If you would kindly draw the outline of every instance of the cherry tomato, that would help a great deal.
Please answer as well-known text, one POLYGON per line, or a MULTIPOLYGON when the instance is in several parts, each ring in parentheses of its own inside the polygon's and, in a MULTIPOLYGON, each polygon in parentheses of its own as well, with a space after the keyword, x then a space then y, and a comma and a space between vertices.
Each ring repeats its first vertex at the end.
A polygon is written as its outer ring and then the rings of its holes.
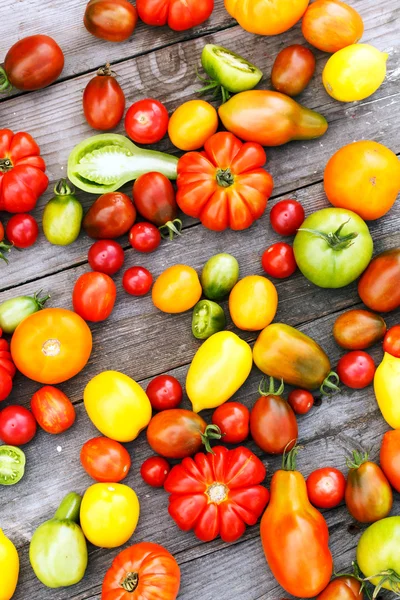
POLYGON ((204 146, 205 142, 217 131, 218 125, 218 114, 213 106, 203 100, 191 100, 182 104, 175 110, 170 119, 168 126, 168 131, 171 142, 180 150, 189 151, 198 149, 204 146))
POLYGON ((128 39, 132 34, 135 28, 138 17, 136 9, 128 0, 90 0, 87 5, 84 16, 84 24, 87 30, 93 35, 99 38, 114 42, 119 42, 128 39))
POLYGON ((20 213, 11 217, 6 226, 6 236, 11 243, 18 248, 26 248, 31 246, 36 242, 39 232, 39 228, 37 222, 30 214, 20 213))
POLYGON ((220 428, 223 442, 235 444, 243 442, 249 436, 250 413, 247 407, 238 402, 226 402, 217 408, 212 415, 212 423, 220 428))
POLYGON ((183 395, 182 387, 179 381, 171 375, 159 375, 152 380, 147 386, 146 393, 154 409, 159 411, 176 408, 181 403, 183 395))
POLYGON ((305 220, 305 213, 303 207, 298 201, 291 199, 288 200, 282 200, 273 206, 270 213, 270 219, 272 228, 279 234, 285 236, 294 235, 305 220))
POLYGON ((0 401, 5 400, 10 394, 12 390, 12 377, 8 370, 4 367, 0 365, 0 401))
POLYGON ((331 467, 324 467, 316 470, 310 474, 306 481, 308 497, 311 503, 318 508, 332 508, 338 506, 344 499, 346 484, 346 478, 338 469, 331 467))
POLYGON ((130 455, 124 446, 117 441, 104 437, 98 437, 88 440, 82 447, 80 457, 81 463, 86 472, 94 479, 99 482, 119 482, 127 476, 131 465, 130 455))
POLYGON ((339 361, 337 368, 337 372, 341 381, 348 387, 355 389, 363 389, 372 383, 376 369, 375 363, 374 362, 370 355, 363 351, 352 351, 343 356, 339 361))
POLYGON ((47 385, 42 387, 32 396, 31 403, 31 409, 34 416, 40 427, 45 431, 52 434, 58 434, 63 432, 70 428, 75 421, 76 416, 74 407, 70 400, 62 391, 55 387, 47 385))
POLYGON ((384 338, 383 345, 383 351, 390 354, 396 358, 400 358, 400 325, 395 325, 388 330, 384 338))
POLYGON ((288 401, 291 406, 293 410, 296 414, 305 414, 309 412, 312 407, 314 403, 314 399, 313 395, 309 391, 301 389, 296 389, 291 391, 288 397, 288 401))
POLYGON ((127 134, 134 142, 142 144, 153 144, 158 142, 167 134, 169 118, 168 112, 164 105, 160 102, 154 99, 143 99, 133 104, 128 110, 125 117, 125 129, 127 134))
POLYGON ((124 252, 121 246, 116 242, 112 240, 99 240, 92 245, 88 253, 88 261, 91 268, 95 271, 111 275, 120 270, 124 262, 124 252))
POLYGON ((116 286, 112 279, 106 274, 94 271, 89 273, 85 273, 80 276, 76 282, 73 291, 72 299, 74 311, 85 320, 96 322, 105 320, 109 317, 113 309, 116 298, 116 286))
POLYGON ((0 439, 6 444, 17 446, 25 444, 31 441, 36 434, 37 426, 36 421, 33 415, 29 410, 22 406, 14 405, 10 405, 2 410, 0 413, 0 439))
POLYGON ((157 249, 161 242, 161 234, 157 227, 151 223, 142 222, 134 225, 131 229, 129 235, 129 241, 131 245, 135 250, 146 253, 150 253, 157 249))
POLYGON ((140 472, 142 477, 145 482, 152 487, 158 488, 163 486, 170 470, 171 470, 171 467, 167 460, 159 456, 155 456, 149 458, 144 461, 141 467, 140 472))
POLYGON ((111 69, 109 63, 106 66, 98 70, 96 76, 89 81, 84 91, 83 98, 83 107, 85 119, 92 128, 99 130, 106 131, 115 128, 121 120, 123 116, 125 108, 125 96, 123 91, 111 69))
POLYGON ((123 275, 122 284, 126 292, 134 296, 142 296, 146 294, 150 291, 153 282, 153 278, 151 274, 145 267, 135 266, 128 269, 123 275))
POLYGON ((262 267, 267 274, 273 277, 281 279, 289 277, 295 272, 297 267, 292 247, 288 244, 283 242, 277 242, 266 249, 262 256, 262 267))

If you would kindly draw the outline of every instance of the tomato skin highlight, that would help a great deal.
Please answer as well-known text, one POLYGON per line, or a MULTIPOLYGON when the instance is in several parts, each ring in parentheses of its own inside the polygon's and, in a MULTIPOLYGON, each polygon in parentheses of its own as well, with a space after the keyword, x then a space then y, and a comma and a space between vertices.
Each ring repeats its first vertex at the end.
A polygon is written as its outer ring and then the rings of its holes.
POLYGON ((84 17, 84 25, 89 32, 96 37, 113 42, 120 42, 129 38, 135 29, 138 17, 136 8, 126 0, 90 0, 86 7, 84 17))
POLYGON ((131 466, 131 461, 129 453, 122 444, 106 437, 97 437, 89 440, 83 445, 80 454, 81 464, 90 477, 99 482, 119 482, 124 479, 127 475, 131 466))
POLYGON ((250 411, 246 406, 238 402, 227 402, 216 408, 212 416, 212 423, 220 428, 222 435, 222 439, 224 443, 228 443, 235 444, 244 442, 248 438, 250 429, 250 411))
POLYGON ((130 198, 125 194, 121 192, 110 192, 98 197, 84 217, 82 225, 89 237, 96 239, 114 239, 123 235, 129 231, 136 219, 136 210, 130 198))
POLYGON ((158 142, 166 135, 168 128, 169 116, 166 108, 160 101, 153 99, 145 99, 136 102, 130 106, 126 114, 124 124, 127 135, 135 142, 141 144, 153 144, 158 142))
POLYGON ((380 465, 385 475, 394 489, 398 492, 400 492, 400 430, 392 430, 387 432, 383 435, 380 453, 380 465))
POLYGON ((372 383, 376 369, 375 363, 370 355, 363 351, 352 351, 343 356, 339 361, 337 368, 337 372, 341 381, 348 387, 355 389, 363 389, 372 383))
POLYGON ((333 508, 337 506, 344 500, 346 484, 346 479, 342 472, 335 468, 331 467, 325 467, 313 471, 309 476, 306 481, 308 497, 311 503, 318 508, 333 508))
POLYGON ((99 70, 96 76, 89 81, 83 93, 83 109, 85 118, 89 125, 96 130, 107 131, 116 127, 122 119, 125 108, 125 95, 120 85, 111 71, 110 66, 107 64, 104 68, 99 70))
POLYGON ((155 456, 149 458, 144 461, 141 467, 140 471, 142 478, 149 486, 157 488, 163 487, 171 467, 168 462, 163 458, 159 456, 155 456))
POLYGON ((36 421, 32 413, 27 409, 22 406, 14 405, 9 405, 0 412, 0 440, 7 444, 18 446, 28 443, 33 439, 36 433, 37 427, 36 421))
POLYGON ((283 279, 291 276, 296 271, 297 267, 292 247, 290 245, 283 242, 279 242, 272 245, 266 249, 262 256, 261 262, 264 271, 273 278, 283 279))
POLYGON ((114 282, 107 274, 94 271, 82 274, 75 283, 72 296, 74 311, 87 321, 99 322, 107 319, 113 310, 116 298, 116 287, 114 282))
POLYGON ((151 274, 148 270, 143 267, 135 266, 128 269, 125 272, 123 276, 122 283, 124 290, 128 293, 134 296, 141 296, 145 295, 150 291, 153 282, 153 278, 151 274))
POLYGON ((152 380, 147 386, 146 391, 152 406, 155 410, 159 411, 177 408, 181 402, 183 397, 183 391, 180 382, 172 376, 168 375, 159 375, 152 380))
POLYGON ((29 214, 20 213, 10 218, 6 227, 6 234, 9 241, 17 248, 27 248, 33 245, 36 241, 39 234, 39 228, 36 220, 29 214))
POLYGON ((125 256, 123 249, 119 244, 112 240, 99 240, 90 247, 88 254, 88 262, 93 271, 97 271, 108 275, 112 275, 119 271, 123 265, 125 256))
POLYGON ((68 397, 60 390, 52 386, 44 386, 37 391, 31 398, 31 409, 34 416, 40 427, 49 434, 58 434, 63 432, 70 428, 75 421, 76 415, 74 407, 68 397))
POLYGON ((315 71, 316 61, 312 52, 307 48, 301 45, 296 44, 287 47, 280 51, 276 58, 272 68, 271 79, 272 85, 277 91, 292 97, 301 93, 307 86, 312 78, 315 71))

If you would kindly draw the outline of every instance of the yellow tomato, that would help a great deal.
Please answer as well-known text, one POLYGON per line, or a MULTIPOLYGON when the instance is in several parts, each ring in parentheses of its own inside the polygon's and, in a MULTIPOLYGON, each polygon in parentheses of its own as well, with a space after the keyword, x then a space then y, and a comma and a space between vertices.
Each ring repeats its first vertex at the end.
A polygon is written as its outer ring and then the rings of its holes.
POLYGON ((400 359, 393 356, 386 352, 382 361, 375 372, 374 381, 374 390, 377 401, 382 414, 386 422, 394 429, 400 429, 400 359))
POLYGON ((128 442, 134 440, 150 421, 152 413, 151 404, 146 394, 137 382, 126 375, 116 371, 105 371, 94 377, 86 386, 84 392, 84 404, 89 417, 95 426, 103 435, 120 442, 128 442))
POLYGON ((229 297, 229 308, 231 317, 235 325, 239 328, 244 330, 257 331, 263 329, 271 323, 276 313, 278 301, 278 297, 276 289, 273 283, 264 277, 256 275, 245 277, 236 284, 232 290, 229 297))
POLYGON ((10 600, 13 596, 17 585, 19 573, 19 558, 18 553, 14 545, 5 535, 0 528, 0 600, 10 600))
POLYGON ((105 548, 114 548, 120 546, 129 540, 136 528, 140 512, 139 500, 135 492, 127 485, 115 483, 97 483, 87 489, 83 497, 80 512, 80 523, 84 534, 88 541, 97 546, 105 548))
POLYGON ((288 30, 297 23, 305 12, 309 4, 309 0, 225 0, 225 6, 229 14, 236 19, 243 29, 252 33, 263 35, 276 35, 288 30))
POLYGON ((252 368, 252 352, 249 345, 232 332, 224 331, 213 335, 205 341, 196 353, 189 368, 186 381, 186 390, 193 407, 195 413, 207 408, 214 408, 224 403, 241 387, 246 380, 252 368))
POLYGON ((386 63, 388 55, 381 52, 373 46, 366 44, 353 44, 342 49, 331 56, 324 68, 322 77, 325 88, 329 95, 335 99, 344 102, 350 102, 362 100, 373 94, 380 86, 384 80, 386 75, 386 63))
POLYGON ((155 306, 160 310, 167 313, 179 313, 184 312, 190 309, 197 303, 201 296, 202 292, 202 288, 197 273, 192 267, 185 265, 175 265, 166 269, 157 279, 152 289, 152 299, 155 306))
POLYGON ((214 107, 210 104, 202 100, 191 100, 179 106, 174 112, 169 120, 168 131, 171 142, 178 148, 185 151, 189 151, 198 149, 202 147, 208 138, 212 136, 217 130, 218 126, 218 116, 214 107))

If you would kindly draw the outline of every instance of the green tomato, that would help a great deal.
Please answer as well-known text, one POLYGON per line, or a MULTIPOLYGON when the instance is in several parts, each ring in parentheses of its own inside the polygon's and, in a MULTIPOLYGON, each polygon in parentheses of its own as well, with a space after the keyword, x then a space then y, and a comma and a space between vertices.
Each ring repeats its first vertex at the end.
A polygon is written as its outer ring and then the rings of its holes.
POLYGON ((399 551, 400 543, 400 516, 395 516, 382 519, 374 523, 364 531, 358 543, 356 556, 359 567, 365 577, 371 578, 370 582, 379 589, 383 588, 394 591, 400 592, 400 555, 399 551))
POLYGON ((25 469, 26 460, 24 452, 18 447, 6 445, 2 445, 0 448, 0 485, 13 485, 17 483, 22 479, 25 469))
POLYGON ((304 276, 317 286, 324 288, 341 288, 351 283, 363 272, 370 262, 373 251, 373 241, 366 223, 354 212, 339 208, 326 208, 313 213, 304 221, 295 238, 293 248, 297 265, 304 276))
POLYGON ((42 226, 45 236, 49 242, 55 245, 65 246, 74 242, 77 238, 80 231, 83 214, 83 209, 81 204, 74 194, 74 190, 67 183, 65 179, 61 179, 56 185, 54 189, 55 196, 48 202, 44 209, 42 226))
POLYGON ((200 300, 195 306, 193 310, 192 323, 192 332, 195 338, 200 339, 206 339, 215 333, 223 330, 226 325, 226 318, 223 308, 213 301, 207 300, 200 300))
POLYGON ((228 295, 238 280, 239 276, 239 264, 235 257, 226 253, 223 253, 212 256, 206 263, 201 274, 201 283, 204 295, 209 299, 214 300, 220 300, 228 295))
POLYGON ((21 296, 7 300, 0 304, 0 327, 6 334, 12 334, 20 323, 26 318, 44 308, 45 303, 50 298, 49 294, 43 297, 39 297, 41 292, 37 292, 34 296, 21 296))

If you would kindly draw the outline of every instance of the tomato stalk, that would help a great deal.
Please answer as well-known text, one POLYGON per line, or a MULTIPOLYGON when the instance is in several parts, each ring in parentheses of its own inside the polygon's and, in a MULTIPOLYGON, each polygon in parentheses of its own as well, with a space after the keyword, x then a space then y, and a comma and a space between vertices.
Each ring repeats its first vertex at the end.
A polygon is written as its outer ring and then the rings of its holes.
POLYGON ((216 174, 216 179, 219 186, 224 187, 224 188, 229 187, 234 184, 235 180, 234 176, 231 171, 229 167, 225 169, 219 169, 216 174))
MULTIPOLYGON (((285 448, 283 455, 282 464, 282 471, 297 471, 297 454, 303 447, 296 444, 291 450, 287 452, 285 448)), ((292 440, 288 443, 287 448, 294 441, 292 440)))
POLYGON ((370 453, 366 452, 363 453, 353 449, 352 454, 352 459, 350 458, 349 457, 346 461, 346 465, 347 465, 349 469, 357 469, 363 464, 369 461, 369 454, 370 453))
POLYGON ((160 234, 163 239, 167 239, 169 237, 170 240, 173 240, 175 235, 180 237, 182 229, 182 222, 179 218, 172 220, 166 222, 166 223, 159 227, 160 234))
POLYGON ((136 589, 138 585, 139 581, 139 574, 136 572, 128 572, 124 578, 121 582, 121 587, 128 592, 133 593, 136 589))
POLYGON ((376 585, 372 596, 372 600, 375 600, 385 584, 390 584, 391 590, 395 595, 396 597, 400 597, 400 575, 392 569, 388 569, 375 575, 368 577, 364 579, 365 582, 369 582, 377 577, 381 577, 380 582, 376 585))
POLYGON ((56 196, 63 195, 70 195, 74 194, 75 190, 73 186, 68 184, 67 179, 63 178, 58 181, 54 188, 54 192, 56 196))
POLYGON ((266 396, 270 395, 281 396, 284 391, 284 382, 282 378, 280 384, 275 392, 275 382, 273 377, 269 377, 269 386, 267 387, 268 383, 268 379, 265 377, 263 377, 258 389, 260 396, 266 396))
POLYGON ((7 258, 4 254, 4 252, 10 253, 12 246, 13 248, 13 244, 7 244, 7 243, 3 241, 1 242, 0 243, 0 260, 4 260, 7 265, 9 262, 7 258))
POLYGON ((205 448, 208 453, 215 454, 211 447, 210 441, 216 439, 220 440, 222 436, 221 429, 216 425, 211 424, 207 426, 204 432, 205 433, 201 433, 201 439, 203 444, 205 448))
POLYGON ((352 245, 354 240, 358 237, 358 233, 354 232, 342 236, 341 232, 344 226, 349 223, 350 219, 348 219, 340 225, 340 226, 335 232, 331 232, 327 233, 316 230, 304 228, 301 228, 297 231, 302 231, 310 233, 324 240, 332 249, 336 251, 340 251, 348 248, 352 245))
MULTIPOLYGON (((4 159, 0 159, 0 171, 1 173, 5 173, 13 169, 13 165, 12 161, 8 158, 2 158, 4 159)), ((0 86, 0 90, 1 92, 1 88, 0 86)))
POLYGON ((6 92, 12 89, 12 86, 7 76, 6 72, 4 68, 0 67, 0 92, 6 92))

